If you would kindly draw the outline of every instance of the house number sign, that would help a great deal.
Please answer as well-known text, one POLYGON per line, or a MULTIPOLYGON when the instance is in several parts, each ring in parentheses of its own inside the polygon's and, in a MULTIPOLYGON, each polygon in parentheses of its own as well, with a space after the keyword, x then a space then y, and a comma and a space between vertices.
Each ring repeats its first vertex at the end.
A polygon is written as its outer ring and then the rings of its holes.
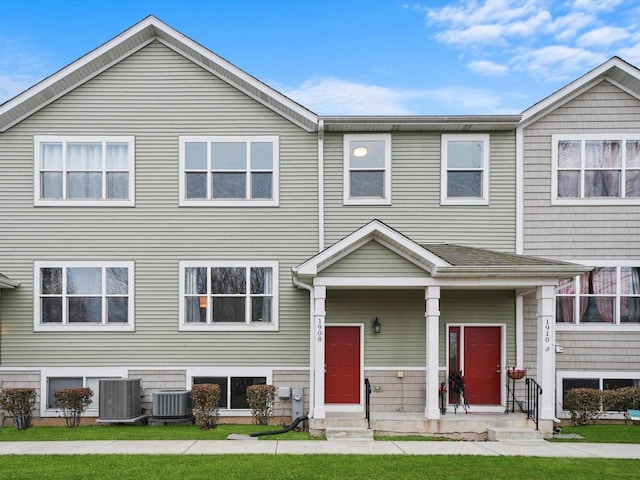
POLYGON ((550 351, 550 345, 548 345, 550 342, 550 322, 548 317, 545 322, 544 328, 545 330, 544 340, 545 344, 547 344, 545 348, 545 351, 550 351))
POLYGON ((323 341, 323 325, 322 318, 320 317, 318 317, 317 324, 317 342, 320 343, 323 341))

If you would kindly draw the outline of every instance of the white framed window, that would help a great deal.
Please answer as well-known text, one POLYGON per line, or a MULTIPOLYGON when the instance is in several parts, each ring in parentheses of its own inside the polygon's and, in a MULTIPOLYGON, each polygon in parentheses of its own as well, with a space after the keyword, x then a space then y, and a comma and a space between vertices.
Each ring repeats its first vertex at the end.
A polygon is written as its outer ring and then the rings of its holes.
POLYGON ((69 136, 34 136, 34 169, 35 206, 135 206, 134 136, 117 137, 69 136))
POLYGON ((278 330, 278 263, 269 261, 265 262, 238 262, 232 261, 210 262, 186 261, 180 263, 180 330, 207 330, 211 329, 231 331, 252 330, 278 330))
POLYGON ((552 135, 552 204, 592 205, 607 204, 640 204, 640 135, 636 134, 613 134, 552 135))
POLYGON ((35 293, 34 312, 34 331, 40 331, 134 331, 134 262, 35 262, 34 289, 35 293))
POLYGON ((486 134, 443 134, 441 138, 441 205, 489 205, 489 166, 490 136, 486 134))
POLYGON ((614 327, 619 328, 640 329, 640 263, 613 266, 598 262, 600 266, 595 266, 593 270, 572 278, 561 280, 556 290, 556 315, 557 329, 561 330, 567 326, 579 325, 583 328, 600 329, 614 327))
MULTIPOLYGON (((558 403, 556 415, 560 418, 570 418, 570 413, 564 406, 567 392, 572 389, 579 388, 589 388, 603 390, 615 390, 626 387, 636 387, 640 386, 640 373, 632 371, 560 371, 557 373, 556 390, 556 398, 561 399, 558 403)), ((624 419, 624 413, 620 412, 603 410, 600 418, 605 419, 624 419)))
POLYGON ((92 389, 93 395, 91 398, 92 402, 87 408, 85 417, 98 417, 99 413, 99 399, 100 395, 99 382, 103 379, 112 379, 127 378, 129 370, 125 367, 92 367, 88 369, 85 367, 46 367, 41 370, 40 385, 40 411, 42 417, 60 417, 60 409, 55 407, 54 392, 56 390, 66 388, 84 387, 92 389))
POLYGON ((275 136, 180 136, 180 206, 279 206, 279 138, 275 136))
POLYGON ((344 135, 344 143, 343 204, 348 205, 391 205, 391 134, 355 134, 353 135, 344 135))

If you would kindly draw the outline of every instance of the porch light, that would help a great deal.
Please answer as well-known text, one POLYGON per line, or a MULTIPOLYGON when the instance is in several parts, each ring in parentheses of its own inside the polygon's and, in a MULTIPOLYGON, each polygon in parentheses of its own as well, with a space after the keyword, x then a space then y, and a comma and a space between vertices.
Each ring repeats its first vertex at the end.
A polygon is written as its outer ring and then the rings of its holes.
POLYGON ((206 309, 207 305, 207 297, 205 296, 200 296, 199 299, 199 307, 202 309, 206 309))
POLYGON ((374 334, 380 334, 381 332, 381 324, 377 316, 375 318, 372 323, 373 330, 374 334))

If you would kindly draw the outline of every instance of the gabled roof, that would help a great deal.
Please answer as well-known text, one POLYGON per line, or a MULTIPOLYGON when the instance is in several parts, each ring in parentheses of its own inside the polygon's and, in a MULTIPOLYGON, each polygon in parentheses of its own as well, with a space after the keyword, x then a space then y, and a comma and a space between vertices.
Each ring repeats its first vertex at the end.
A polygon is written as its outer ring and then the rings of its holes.
POLYGON ((1 273, 0 274, 0 288, 15 288, 19 286, 19 282, 14 281, 9 278, 1 273))
POLYGON ((531 123, 579 95, 600 82, 607 80, 640 100, 640 70, 618 57, 613 57, 607 61, 529 108, 523 112, 521 125, 525 126, 531 123))
POLYGON ((374 220, 367 224, 301 264, 292 270, 294 275, 300 277, 314 277, 326 268, 340 260, 370 241, 375 240, 423 269, 435 278, 455 277, 459 278, 472 277, 525 277, 530 276, 556 278, 564 278, 577 275, 592 269, 582 265, 528 256, 495 252, 490 250, 451 244, 427 244, 421 245, 379 220, 374 220))
POLYGON ((0 106, 0 132, 4 131, 95 76, 154 41, 158 41, 194 62, 214 75, 306 130, 314 132, 317 128, 317 118, 315 114, 243 71, 224 59, 170 27, 155 17, 149 16, 119 35, 35 85, 0 106))

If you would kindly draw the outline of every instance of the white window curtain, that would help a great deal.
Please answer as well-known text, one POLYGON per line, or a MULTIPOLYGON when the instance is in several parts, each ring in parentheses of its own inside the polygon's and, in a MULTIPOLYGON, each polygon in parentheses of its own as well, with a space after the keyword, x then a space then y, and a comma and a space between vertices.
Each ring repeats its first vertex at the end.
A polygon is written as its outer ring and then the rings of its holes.
POLYGON ((607 323, 613 323, 615 319, 615 297, 616 289, 617 279, 616 268, 607 267, 595 268, 591 276, 592 286, 596 304, 602 320, 607 323))

